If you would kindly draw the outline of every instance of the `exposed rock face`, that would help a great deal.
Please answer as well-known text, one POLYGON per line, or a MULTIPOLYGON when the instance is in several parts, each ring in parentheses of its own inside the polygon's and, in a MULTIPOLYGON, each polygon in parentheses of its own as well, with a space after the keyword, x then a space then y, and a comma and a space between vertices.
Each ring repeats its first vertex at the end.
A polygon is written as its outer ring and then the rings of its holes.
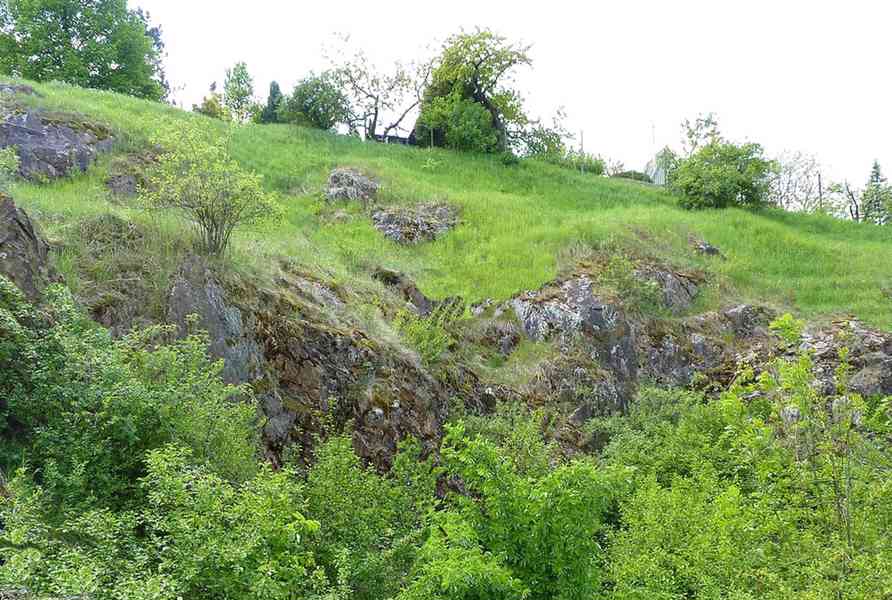
POLYGON ((686 311, 692 304, 699 292, 698 281, 690 275, 665 269, 650 268, 636 270, 636 275, 641 279, 655 282, 663 292, 663 303, 670 311, 677 314, 686 311))
MULTIPOLYGON (((526 336, 537 341, 554 340, 561 344, 564 356, 578 356, 571 369, 553 365, 546 379, 582 389, 586 395, 574 414, 577 422, 595 415, 626 410, 640 384, 644 380, 665 385, 686 386, 692 383, 695 373, 713 374, 720 379, 726 374, 722 370, 752 357, 761 356, 771 343, 765 328, 772 315, 766 309, 743 305, 678 321, 655 320, 628 315, 619 304, 599 297, 589 276, 579 276, 548 286, 537 292, 528 292, 509 302, 526 336), (593 374, 588 365, 600 365, 600 371, 593 374), (728 333, 736 339, 735 344, 727 341, 728 333), (580 362, 580 354, 589 358, 580 362)), ((660 271, 666 292, 689 301, 696 292, 696 286, 685 278, 660 271)))
POLYGON ((378 182, 355 169, 345 168, 339 168, 331 171, 325 191, 325 196, 328 201, 359 201, 366 205, 375 197, 379 188, 378 182))
POLYGON ((403 245, 412 245, 435 240, 454 228, 458 221, 458 214, 456 208, 443 204, 421 204, 413 207, 397 207, 379 208, 372 213, 372 218, 374 225, 386 238, 403 245))
POLYGON ((29 110, 22 112, 13 112, 0 116, 0 148, 16 147, 20 162, 20 174, 27 179, 36 181, 61 177, 74 170, 85 171, 94 160, 99 152, 109 149, 112 143, 110 134, 100 126, 80 121, 71 116, 52 114, 37 110, 29 110))
POLYGON ((562 345, 572 344, 584 335, 585 345, 591 353, 591 359, 601 364, 615 379, 614 384, 619 391, 619 404, 622 409, 633 394, 637 381, 638 361, 634 328, 618 305, 605 302, 594 294, 592 282, 586 275, 562 282, 558 289, 548 288, 544 291, 527 293, 511 301, 511 305, 527 336, 536 341, 559 338, 562 345))
POLYGON ((241 310, 228 302, 224 291, 206 262, 201 258, 193 257, 183 263, 175 276, 169 295, 168 320, 177 325, 181 335, 186 335, 190 330, 189 315, 196 315, 198 319, 194 326, 209 332, 209 352, 214 356, 224 359, 225 364, 222 374, 224 381, 234 384, 253 383, 262 376, 264 364, 260 348, 253 336, 253 321, 246 321, 241 310))
POLYGON ((279 282, 293 293, 262 291, 250 307, 235 305, 203 259, 187 259, 178 272, 170 292, 169 317, 186 334, 189 314, 199 315, 196 326, 210 332, 209 354, 225 360, 223 379, 230 383, 253 383, 267 421, 262 432, 271 459, 277 463, 285 447, 297 441, 304 452, 312 452, 316 434, 352 421, 354 446, 359 456, 380 467, 388 467, 400 440, 410 435, 418 438, 429 452, 436 447, 446 415, 447 399, 442 387, 408 357, 375 342, 361 331, 337 321, 331 312, 343 303, 328 287, 291 275, 279 282))
POLYGON ((432 451, 440 438, 447 407, 446 397, 438 383, 409 359, 377 344, 360 331, 305 321, 281 320, 273 326, 265 322, 258 323, 267 331, 261 339, 265 358, 277 381, 284 411, 292 417, 295 425, 284 438, 267 440, 276 450, 295 440, 304 449, 312 449, 314 433, 325 430, 326 419, 339 426, 352 419, 354 447, 358 455, 381 467, 389 466, 399 441, 408 436, 417 437, 428 451, 432 451))
POLYGON ((37 302, 43 289, 49 282, 58 281, 58 277, 49 263, 49 245, 43 238, 36 226, 22 209, 18 208, 10 198, 4 197, 0 193, 0 273, 16 284, 30 301, 37 302))
POLYGON ((804 331, 799 351, 812 351, 819 382, 823 391, 828 394, 832 393, 836 384, 836 371, 840 364, 839 352, 843 348, 848 349, 848 362, 851 367, 851 375, 848 384, 850 390, 863 396, 892 395, 892 334, 872 329, 855 319, 834 322, 825 328, 811 328, 804 331))

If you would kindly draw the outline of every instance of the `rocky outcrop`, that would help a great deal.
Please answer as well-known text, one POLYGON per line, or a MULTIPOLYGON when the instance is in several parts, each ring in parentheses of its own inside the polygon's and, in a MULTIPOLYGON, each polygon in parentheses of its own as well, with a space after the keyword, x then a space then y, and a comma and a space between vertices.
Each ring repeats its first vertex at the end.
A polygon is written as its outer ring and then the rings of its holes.
POLYGON ((692 236, 689 240, 690 246, 700 255, 717 257, 723 259, 725 258, 720 249, 707 241, 692 236))
POLYGON ((511 301, 510 304, 527 336, 536 341, 557 339, 563 347, 582 342, 591 359, 601 365, 614 378, 613 385, 620 391, 616 404, 623 410, 633 395, 637 383, 638 359, 633 324, 618 305, 605 301, 596 294, 591 279, 587 276, 580 276, 566 281, 555 287, 548 287, 538 292, 529 292, 511 301))
POLYGON ((39 95, 34 89, 33 87, 23 84, 4 83, 0 81, 0 94, 17 95, 39 95))
POLYGON ((36 181, 61 177, 73 171, 85 171, 94 160, 99 152, 109 149, 112 143, 111 135, 104 127, 71 115, 57 114, 39 110, 22 110, 14 109, 5 114, 0 114, 0 148, 15 147, 20 161, 20 174, 29 180, 36 181))
POLYGON ((312 451, 317 434, 331 427, 339 428, 352 421, 354 447, 359 456, 380 467, 388 467, 400 440, 408 436, 417 437, 428 451, 433 451, 440 438, 447 407, 446 398, 439 384, 409 358, 374 341, 359 329, 284 317, 276 310, 259 317, 259 338, 270 372, 276 381, 284 412, 293 418, 294 425, 285 437, 267 437, 267 442, 276 452, 293 442, 306 451, 312 451))
POLYGON ((206 261, 198 257, 193 257, 183 262, 175 276, 168 298, 168 321, 177 325, 180 335, 184 336, 195 328, 207 331, 209 338, 209 353, 224 360, 223 380, 232 384, 252 383, 261 378, 264 370, 263 356, 253 334, 253 323, 245 318, 241 310, 228 301, 224 290, 206 261), (191 315, 198 317, 193 322, 191 315))
POLYGON ((17 207, 11 199, 0 195, 0 273, 16 284, 30 301, 35 302, 39 300, 42 291, 47 284, 59 280, 49 261, 49 245, 41 235, 37 227, 23 210, 17 207))
POLYGON ((325 196, 328 201, 358 201, 365 205, 372 201, 375 197, 379 188, 378 182, 355 169, 349 168, 337 168, 330 173, 325 190, 325 196))
POLYGON ((850 368, 848 383, 849 390, 865 397, 884 395, 892 395, 892 334, 873 329, 855 319, 843 319, 822 327, 809 327, 804 331, 798 350, 812 352, 817 377, 821 390, 828 395, 832 395, 837 384, 837 371, 841 363, 840 352, 844 348, 847 354, 846 361, 850 368))
POLYGON ((699 292, 700 279, 692 275, 662 268, 652 267, 646 267, 636 270, 635 275, 641 280, 654 282, 662 291, 662 297, 663 305, 671 312, 675 314, 681 314, 691 307, 699 292))
POLYGON ((190 329, 190 314, 198 316, 193 326, 209 331, 209 354, 225 361, 223 379, 232 383, 253 384, 266 419, 262 435, 272 461, 278 463, 285 448, 294 444, 309 457, 319 435, 352 424, 354 446, 359 456, 380 467, 388 467, 400 440, 410 435, 419 439, 429 452, 436 448, 446 416, 447 398, 441 386, 407 355, 371 339, 361 330, 334 316, 343 303, 333 291, 317 282, 289 274, 278 281, 280 287, 275 290, 240 290, 240 295, 250 297, 237 305, 205 261, 192 257, 181 266, 172 285, 169 300, 169 320, 177 324, 182 336, 190 329))
MULTIPOLYGON (((689 386, 698 372, 725 382, 736 372, 737 365, 754 357, 767 356, 773 344, 766 328, 773 314, 764 308, 743 305, 680 320, 655 319, 627 313, 618 301, 602 297, 590 277, 583 275, 549 285, 538 291, 526 293, 508 302, 526 336, 535 341, 553 341, 560 345, 563 357, 575 356, 577 361, 566 368, 566 360, 550 366, 546 381, 561 381, 560 386, 579 387, 585 394, 574 414, 577 421, 599 414, 625 411, 641 383, 647 381, 664 385, 689 386), (586 364, 598 365, 598 372, 592 372, 586 364)), ((696 293, 696 286, 688 279, 667 271, 650 271, 668 295, 678 296, 677 307, 686 306, 696 293)))
POLYGON ((458 211, 447 204, 434 204, 421 204, 410 207, 390 207, 378 208, 372 212, 372 220, 375 227, 388 239, 402 245, 412 245, 436 240, 456 226, 458 219, 458 211))

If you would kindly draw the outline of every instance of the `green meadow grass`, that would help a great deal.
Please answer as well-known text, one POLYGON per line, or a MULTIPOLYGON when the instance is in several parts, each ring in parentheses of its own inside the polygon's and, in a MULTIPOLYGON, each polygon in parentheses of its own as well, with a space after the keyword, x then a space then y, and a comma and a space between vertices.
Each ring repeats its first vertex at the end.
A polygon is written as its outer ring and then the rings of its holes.
MULTIPOLYGON (((588 248, 645 255, 709 273, 713 284, 706 304, 740 301, 759 301, 812 318, 852 314, 878 326, 892 329, 892 229, 842 221, 819 215, 808 216, 772 210, 749 212, 736 209, 692 212, 680 209, 673 197, 655 186, 582 174, 529 160, 510 167, 491 157, 366 143, 356 139, 284 125, 231 127, 200 115, 111 93, 86 90, 62 84, 34 85, 44 96, 30 101, 53 109, 81 113, 108 124, 116 133, 118 152, 143 147, 159 127, 187 119, 199 120, 207 127, 231 138, 231 152, 242 165, 262 174, 266 185, 280 194, 284 219, 239 234, 230 257, 235 267, 263 273, 273 259, 285 258, 338 279, 366 278, 369 268, 379 265, 401 269, 415 278, 424 292, 437 298, 456 294, 471 302, 487 298, 500 300, 548 282, 588 248), (434 200, 450 202, 461 209, 461 226, 434 243, 407 248, 389 242, 378 233, 358 207, 325 205, 320 192, 330 170, 337 166, 359 167, 382 181, 381 203, 405 204, 434 200), (727 260, 695 256, 688 243, 691 236, 702 237, 721 248, 727 260), (347 213, 332 219, 335 208, 347 213)), ((187 228, 169 216, 147 215, 136 207, 112 204, 103 186, 106 158, 88 174, 47 185, 18 184, 13 193, 24 206, 38 211, 54 232, 62 236, 66 219, 111 211, 133 220, 153 223, 173 236, 187 228)))

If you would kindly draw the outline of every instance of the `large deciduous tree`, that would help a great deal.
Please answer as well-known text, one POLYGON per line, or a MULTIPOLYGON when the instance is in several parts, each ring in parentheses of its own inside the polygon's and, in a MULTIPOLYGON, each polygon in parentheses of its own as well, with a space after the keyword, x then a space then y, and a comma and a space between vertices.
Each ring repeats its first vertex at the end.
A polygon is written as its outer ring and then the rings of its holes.
POLYGON ((332 72, 325 72, 317 75, 312 73, 297 84, 292 94, 280 102, 278 117, 280 121, 326 130, 330 130, 339 125, 349 123, 350 119, 350 103, 332 72))
POLYGON ((126 0, 0 0, 0 73, 41 81, 59 80, 85 87, 110 90, 152 100, 164 100, 169 91, 161 62, 164 47, 160 28, 150 26, 147 14, 140 10, 128 10, 126 0))
POLYGON ((403 123, 421 103, 422 95, 428 83, 431 67, 431 60, 423 60, 406 64, 395 62, 387 69, 382 69, 375 65, 362 50, 351 48, 349 38, 344 37, 329 54, 332 79, 339 87, 347 102, 348 109, 345 122, 350 132, 371 140, 384 139, 393 134, 408 131, 403 123))
POLYGON ((821 178, 821 167, 817 160, 814 156, 800 152, 785 152, 776 159, 777 170, 770 183, 770 202, 778 207, 788 211, 813 212, 823 210, 823 192, 821 178))
POLYGON ((530 123, 523 110, 520 95, 513 85, 512 74, 517 67, 531 64, 527 46, 509 43, 505 38, 487 30, 478 30, 472 33, 460 33, 447 39, 431 76, 431 83, 425 92, 416 131, 418 140, 440 146, 495 152, 509 150, 515 137, 530 123))

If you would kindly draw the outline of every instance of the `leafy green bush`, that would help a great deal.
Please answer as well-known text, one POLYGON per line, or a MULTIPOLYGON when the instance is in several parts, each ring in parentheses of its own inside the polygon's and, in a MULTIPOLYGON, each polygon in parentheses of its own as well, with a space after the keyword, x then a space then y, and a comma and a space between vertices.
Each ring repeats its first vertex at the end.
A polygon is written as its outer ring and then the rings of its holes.
POLYGON ((416 135, 423 144, 427 143, 434 131, 434 145, 439 145, 455 150, 485 153, 498 151, 500 146, 498 133, 493 126, 491 114, 481 105, 473 101, 452 94, 431 99, 417 124, 416 135))
POLYGON ((388 477, 383 477, 370 468, 363 466, 354 452, 350 439, 343 437, 335 437, 323 444, 318 450, 315 463, 308 473, 305 490, 307 516, 319 522, 318 555, 320 563, 324 565, 331 580, 341 582, 341 586, 350 590, 352 598, 373 600, 392 597, 407 583, 407 576, 422 542, 425 520, 435 501, 435 490, 438 471, 433 468, 431 460, 420 460, 420 445, 414 440, 403 443, 388 477))
POLYGON ((751 143, 739 145, 723 141, 712 141, 698 150, 690 157, 681 161, 671 174, 670 187, 681 195, 681 205, 688 209, 738 207, 757 208, 767 203, 771 177, 775 169, 774 162, 763 157, 763 150, 760 145, 751 143))
MULTIPOLYGON (((707 403, 696 395, 659 392, 619 426, 605 454, 607 464, 634 468, 636 490, 624 506, 621 525, 611 541, 611 597, 617 599, 703 597, 765 598, 865 598, 881 596, 892 582, 892 543, 884 533, 892 522, 886 478, 888 441, 881 442, 865 428, 865 423, 889 422, 888 408, 880 404, 870 406, 851 393, 824 398, 813 384, 813 363, 807 354, 790 361, 781 360, 758 378, 746 370, 721 398, 707 403)), ((845 390, 845 367, 838 372, 837 386, 845 390)))
POLYGON ((240 480, 250 476, 255 470, 255 409, 251 401, 233 402, 237 397, 250 398, 249 390, 226 385, 219 379, 222 363, 211 364, 206 357, 206 337, 192 336, 169 345, 156 346, 157 339, 171 332, 158 326, 114 340, 77 309, 68 290, 53 286, 46 291, 46 306, 40 311, 27 304, 13 284, 0 276, 0 367, 5 375, 0 384, 0 396, 4 398, 5 432, 0 443, 0 467, 8 472, 26 456, 28 466, 52 500, 69 504, 98 503, 103 506, 127 506, 139 500, 138 478, 143 475, 146 451, 174 442, 193 449, 194 458, 229 479, 240 480))

